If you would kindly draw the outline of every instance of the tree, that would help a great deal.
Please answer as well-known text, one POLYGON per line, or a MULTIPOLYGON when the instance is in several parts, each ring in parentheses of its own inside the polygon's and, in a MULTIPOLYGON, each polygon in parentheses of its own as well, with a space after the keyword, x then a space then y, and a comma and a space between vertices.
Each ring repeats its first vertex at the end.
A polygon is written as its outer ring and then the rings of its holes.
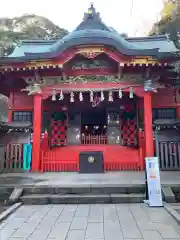
MULTIPOLYGON (((180 1, 178 0, 164 0, 164 7, 162 11, 161 12, 161 20, 153 25, 153 27, 150 33, 150 35, 168 34, 170 38, 174 43, 179 50, 180 48, 180 1)), ((176 79, 180 80, 180 61, 177 61, 173 63, 174 68, 169 71, 176 73, 176 79)))
POLYGON ((175 1, 165 0, 164 1, 164 6, 160 14, 161 14, 161 18, 166 19, 170 18, 172 15, 172 14, 176 9, 176 3, 175 1))
MULTIPOLYGON (((168 34, 170 38, 174 43, 179 50, 180 48, 180 1, 178 0, 164 0, 164 7, 161 13, 161 19, 159 22, 155 23, 150 33, 150 35, 168 34)), ((180 61, 176 61, 173 65, 174 65, 174 69, 171 71, 174 71, 177 75, 178 79, 180 79, 180 61)))
POLYGON ((173 40, 177 47, 180 47, 179 45, 179 41, 180 23, 180 4, 179 0, 164 0, 164 7, 162 11, 161 12, 161 20, 153 25, 153 27, 151 31, 150 30, 150 35, 169 34, 169 35, 172 41, 173 40))
POLYGON ((150 30, 150 35, 168 34, 170 38, 174 43, 179 50, 180 48, 180 1, 178 0, 163 0, 165 1, 163 11, 162 9, 161 15, 161 19, 159 22, 155 23, 151 31, 150 30))
POLYGON ((68 31, 56 25, 48 19, 47 18, 35 15, 25 15, 20 17, 16 17, 12 19, 6 18, 0 18, 0 48, 4 47, 3 48, 6 56, 12 52, 14 48, 20 40, 37 40, 48 39, 50 40, 55 39, 59 39, 63 37, 68 34, 68 31))

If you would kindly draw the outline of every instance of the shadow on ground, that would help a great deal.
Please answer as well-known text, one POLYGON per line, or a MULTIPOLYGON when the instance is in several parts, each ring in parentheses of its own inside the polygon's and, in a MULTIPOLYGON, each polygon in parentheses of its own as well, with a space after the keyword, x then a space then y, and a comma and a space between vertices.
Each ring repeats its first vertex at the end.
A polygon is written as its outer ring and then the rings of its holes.
POLYGON ((4 204, 4 203, 0 201, 0 214, 6 210, 7 210, 8 206, 4 204))
POLYGON ((15 185, 19 185, 34 184, 44 181, 43 179, 37 179, 25 176, 8 176, 10 177, 0 178, 0 186, 9 185, 13 186, 15 185))

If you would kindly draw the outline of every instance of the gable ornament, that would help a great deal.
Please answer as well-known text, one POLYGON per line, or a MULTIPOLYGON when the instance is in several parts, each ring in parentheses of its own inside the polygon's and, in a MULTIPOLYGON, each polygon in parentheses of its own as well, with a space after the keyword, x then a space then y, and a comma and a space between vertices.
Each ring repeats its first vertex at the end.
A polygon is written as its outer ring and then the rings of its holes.
POLYGON ((30 85, 26 87, 26 88, 21 90, 21 91, 25 91, 29 93, 27 94, 30 95, 42 94, 41 85, 39 84, 32 84, 34 85, 30 85))

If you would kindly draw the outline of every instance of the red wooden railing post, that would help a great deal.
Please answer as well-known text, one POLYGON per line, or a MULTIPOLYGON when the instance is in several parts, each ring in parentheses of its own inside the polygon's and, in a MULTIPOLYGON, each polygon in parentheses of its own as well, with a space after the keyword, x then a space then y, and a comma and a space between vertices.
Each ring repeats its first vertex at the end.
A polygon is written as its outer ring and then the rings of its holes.
POLYGON ((40 164, 40 171, 41 173, 44 172, 44 150, 43 149, 39 150, 41 151, 40 155, 41 153, 41 158, 40 161, 41 159, 40 164))
POLYGON ((44 151, 46 150, 46 152, 49 148, 49 136, 47 131, 45 131, 44 136, 41 143, 41 150, 45 150, 44 151))
POLYGON ((32 171, 35 172, 40 171, 40 162, 41 156, 40 158, 41 140, 41 132, 42 114, 42 96, 40 95, 35 95, 34 98, 34 115, 33 132, 33 141, 32 158, 32 171))

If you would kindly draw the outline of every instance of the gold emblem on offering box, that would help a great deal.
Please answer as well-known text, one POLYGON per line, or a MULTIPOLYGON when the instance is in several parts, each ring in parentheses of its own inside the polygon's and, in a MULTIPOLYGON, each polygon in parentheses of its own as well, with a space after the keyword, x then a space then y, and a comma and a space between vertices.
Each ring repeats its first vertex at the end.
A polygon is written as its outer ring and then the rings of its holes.
POLYGON ((88 162, 90 163, 94 163, 95 162, 95 158, 93 156, 89 156, 91 157, 88 157, 88 162))

